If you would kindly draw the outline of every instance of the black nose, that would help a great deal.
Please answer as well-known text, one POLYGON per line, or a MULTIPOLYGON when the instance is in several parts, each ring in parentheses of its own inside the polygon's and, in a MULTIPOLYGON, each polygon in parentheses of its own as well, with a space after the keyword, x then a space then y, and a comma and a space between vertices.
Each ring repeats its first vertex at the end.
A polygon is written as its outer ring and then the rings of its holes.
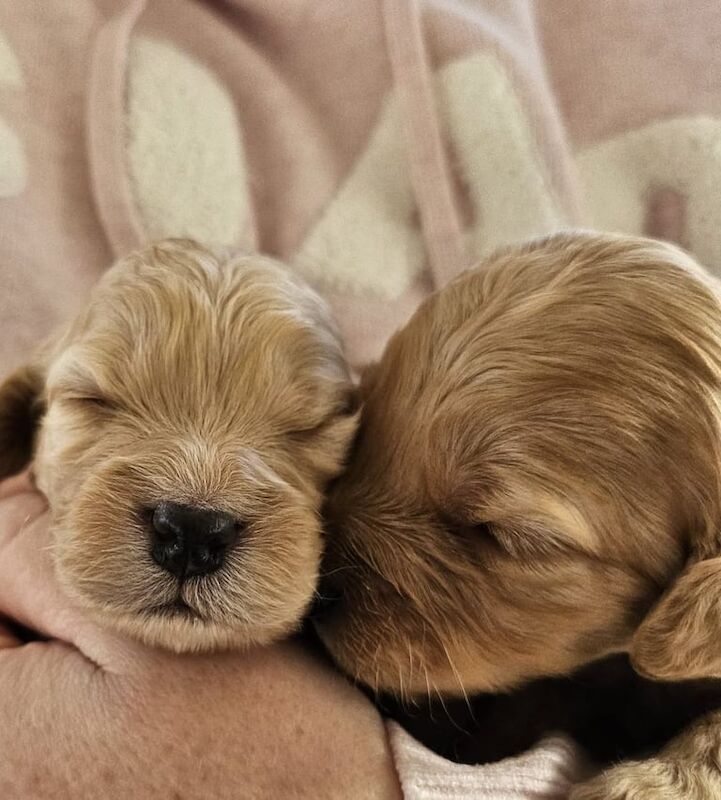
POLYGON ((151 555, 156 563, 178 578, 206 575, 216 571, 222 566, 227 548, 237 541, 243 523, 226 513, 167 502, 161 502, 152 512, 151 555))

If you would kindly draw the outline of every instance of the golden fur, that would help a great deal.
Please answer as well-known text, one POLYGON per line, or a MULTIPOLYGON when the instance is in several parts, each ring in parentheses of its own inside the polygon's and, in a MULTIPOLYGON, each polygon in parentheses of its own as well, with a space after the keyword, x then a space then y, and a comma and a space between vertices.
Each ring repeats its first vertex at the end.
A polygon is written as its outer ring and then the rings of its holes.
POLYGON ((179 650, 231 647, 266 642, 293 629, 313 596, 321 548, 319 507, 326 482, 338 473, 356 421, 351 407, 352 387, 336 330, 323 300, 278 264, 257 256, 221 257, 189 241, 168 240, 123 259, 102 278, 84 312, 33 362, 8 378, 0 388, 0 477, 19 471, 30 459, 34 441, 36 480, 51 504, 57 573, 70 593, 107 623, 152 643, 179 650), (179 582, 152 562, 149 551, 147 510, 164 500, 228 512, 247 525, 218 573, 184 580, 180 597, 195 614, 172 614, 158 608, 177 599, 179 582))
MULTIPOLYGON (((318 626, 322 637, 341 667, 371 687, 410 697, 436 691, 445 695, 509 689, 539 676, 561 675, 612 652, 629 651, 636 669, 647 676, 672 680, 721 675, 721 307, 717 284, 684 252, 653 240, 571 233, 500 252, 429 299, 390 342, 381 361, 363 376, 361 425, 349 468, 335 484, 328 502, 329 538, 324 572, 341 597, 318 626)), ((663 798, 718 797, 719 778, 699 778, 699 794, 686 793, 679 778, 693 736, 705 736, 706 750, 720 753, 721 725, 717 720, 679 740, 669 758, 676 766, 623 765, 579 791, 578 798, 663 798), (642 790, 643 780, 657 781, 665 793, 642 790)))

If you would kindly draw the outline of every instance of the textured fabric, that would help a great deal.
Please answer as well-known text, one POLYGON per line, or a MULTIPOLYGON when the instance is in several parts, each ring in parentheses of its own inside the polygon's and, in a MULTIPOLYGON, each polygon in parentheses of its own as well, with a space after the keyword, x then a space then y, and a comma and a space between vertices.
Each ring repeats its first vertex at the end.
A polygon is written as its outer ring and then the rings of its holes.
POLYGON ((351 359, 357 367, 377 356, 389 336, 428 293, 487 250, 510 238, 546 232, 575 220, 576 188, 561 122, 554 105, 526 2, 480 4, 394 0, 303 0, 198 2, 194 0, 29 0, 20 4, 0 1, 0 280, 6 291, 0 300, 5 335, 0 340, 1 371, 24 358, 38 340, 77 308, 95 279, 114 257, 159 235, 185 235, 247 249, 257 248, 287 260, 325 292, 337 309, 351 359), (523 199, 514 226, 507 203, 523 199))
POLYGON ((244 249, 259 249, 286 259, 324 292, 335 306, 355 367, 377 357, 389 336, 429 292, 498 245, 579 224, 674 237, 714 269, 721 261, 717 171, 721 171, 721 51, 716 45, 721 19, 715 5, 696 0, 683 6, 656 0, 530 4, 530 0, 228 0, 27 0, 21 4, 5 0, 0 3, 0 280, 4 292, 0 300, 0 370, 25 358, 37 340, 75 310, 102 269, 116 256, 159 235, 186 235, 244 249))
POLYGON ((450 764, 415 741, 397 723, 388 723, 390 741, 404 796, 408 800, 513 800, 563 800, 574 782, 583 777, 586 771, 583 755, 573 742, 562 736, 548 737, 526 753, 484 766, 471 766, 450 764))
MULTIPOLYGON (((377 358, 390 335, 431 291, 499 245, 577 225, 667 237, 687 247, 721 276, 721 10, 706 0, 603 0, 282 0, 0 0, 0 375, 27 357, 36 343, 79 307, 95 280, 116 256, 159 236, 187 235, 225 246, 263 251, 284 259, 325 293, 336 311, 354 367, 377 358)), ((390 734, 407 797, 561 797, 579 764, 574 748, 557 740, 548 740, 527 756, 488 767, 468 768, 445 764, 393 727, 390 734)))
POLYGON ((721 24, 715 5, 696 0, 679 12, 670 2, 543 2, 533 8, 528 0, 279 0, 271 4, 258 0, 75 0, 11 2, 0 2, 0 278, 2 282, 0 364, 3 371, 26 356, 37 340, 75 310, 98 275, 115 256, 160 235, 186 235, 243 249, 260 249, 287 260, 326 293, 336 309, 354 366, 376 359, 388 337, 428 293, 498 245, 579 224, 674 237, 714 269, 721 259, 717 171, 721 170, 721 56, 715 43, 721 24))

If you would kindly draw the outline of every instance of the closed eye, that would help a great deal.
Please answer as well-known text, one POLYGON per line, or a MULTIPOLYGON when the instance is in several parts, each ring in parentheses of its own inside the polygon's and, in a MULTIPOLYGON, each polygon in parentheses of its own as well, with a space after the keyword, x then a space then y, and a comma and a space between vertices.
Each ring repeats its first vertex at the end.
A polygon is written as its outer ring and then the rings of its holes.
POLYGON ((102 386, 108 382, 101 382, 96 371, 88 361, 87 355, 80 351, 74 351, 72 346, 49 371, 47 386, 47 396, 50 404, 56 400, 61 403, 105 411, 116 410, 120 405, 106 393, 102 386))
POLYGON ((118 406, 106 397, 99 395, 63 395, 60 399, 65 402, 98 410, 106 411, 117 410, 118 406))
POLYGON ((445 531, 451 535, 456 542, 465 546, 476 547, 490 547, 495 550, 504 550, 502 545, 491 522, 479 522, 455 519, 445 514, 439 514, 438 523, 445 531))
POLYGON ((340 418, 345 417, 352 416, 357 413, 360 407, 359 395, 356 390, 352 390, 341 397, 331 411, 326 413, 321 417, 301 428, 295 429, 289 432, 290 436, 295 437, 304 438, 320 432, 329 425, 340 418))
POLYGON ((462 516, 456 513, 450 513, 446 510, 441 510, 435 513, 436 522, 454 535, 490 535, 490 527, 491 523, 488 521, 478 521, 468 517, 462 516))
POLYGON ((549 529, 530 524, 516 523, 471 522, 451 520, 446 516, 441 516, 442 523, 446 530, 458 541, 494 549, 515 558, 533 558, 537 561, 546 558, 557 558, 561 554, 570 552, 569 542, 549 529))
POLYGON ((325 416, 322 420, 311 423, 301 428, 297 428, 288 432, 288 436, 300 439, 304 439, 319 433, 332 422, 338 418, 338 414, 334 411, 332 414, 325 416))

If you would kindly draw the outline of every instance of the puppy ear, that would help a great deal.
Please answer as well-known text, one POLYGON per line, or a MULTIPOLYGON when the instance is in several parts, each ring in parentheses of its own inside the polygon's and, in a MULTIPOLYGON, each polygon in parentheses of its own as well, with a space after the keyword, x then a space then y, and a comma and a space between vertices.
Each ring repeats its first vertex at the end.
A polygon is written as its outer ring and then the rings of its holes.
POLYGON ((0 384, 0 479, 8 477, 21 471, 31 461, 37 427, 44 410, 43 392, 45 380, 43 370, 36 365, 31 364, 20 367, 0 384))
POLYGON ((651 610, 637 631, 631 643, 630 654, 635 669, 644 676, 661 680, 679 680, 714 677, 721 678, 721 558, 712 558, 690 564, 651 610))
POLYGON ((342 407, 337 415, 328 425, 323 433, 325 445, 334 463, 340 465, 344 464, 359 423, 361 410, 361 402, 360 393, 357 387, 349 386, 342 407))
POLYGON ((321 425, 311 430, 312 436, 302 435, 300 440, 305 446, 305 454, 315 470, 328 481, 336 477, 344 467, 351 444, 359 423, 360 415, 359 395, 355 387, 349 387, 335 414, 321 425))

